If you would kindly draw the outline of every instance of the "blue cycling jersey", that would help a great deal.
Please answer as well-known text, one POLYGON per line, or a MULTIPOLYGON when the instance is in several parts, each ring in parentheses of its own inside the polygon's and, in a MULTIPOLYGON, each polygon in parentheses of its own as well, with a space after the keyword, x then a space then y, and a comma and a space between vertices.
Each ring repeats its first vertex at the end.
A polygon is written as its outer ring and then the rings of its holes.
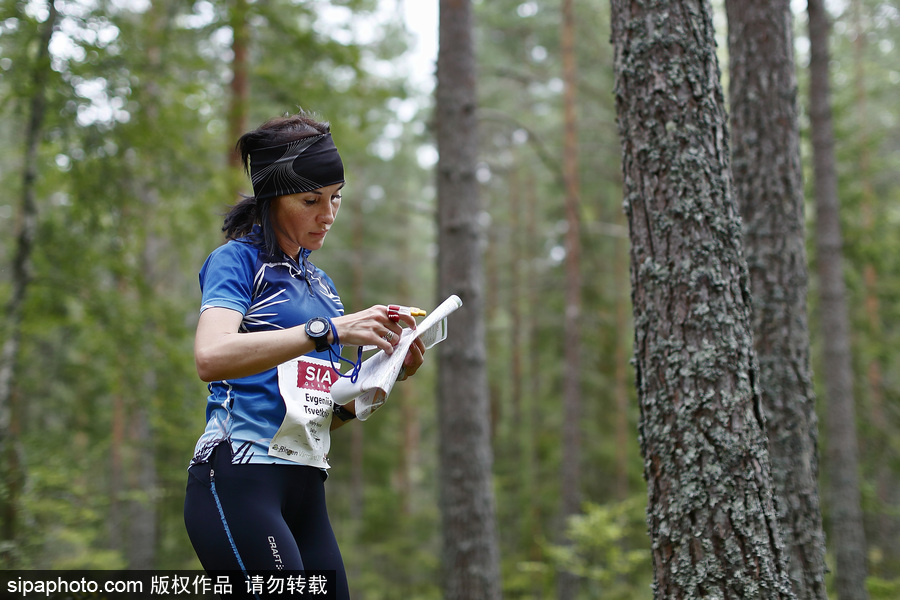
MULTIPOLYGON (((222 442, 230 442, 234 463, 303 464, 326 468, 331 417, 330 384, 336 377, 327 353, 312 352, 277 367, 252 376, 210 383, 206 410, 207 426, 197 443, 191 465, 207 462, 213 449, 222 442)), ((310 251, 302 249, 299 262, 283 254, 277 258, 265 252, 258 229, 250 237, 230 241, 210 254, 200 272, 202 296, 201 312, 212 307, 228 308, 243 314, 240 333, 284 329, 300 325, 317 316, 332 318, 344 314, 344 307, 329 276, 308 261, 310 251)))

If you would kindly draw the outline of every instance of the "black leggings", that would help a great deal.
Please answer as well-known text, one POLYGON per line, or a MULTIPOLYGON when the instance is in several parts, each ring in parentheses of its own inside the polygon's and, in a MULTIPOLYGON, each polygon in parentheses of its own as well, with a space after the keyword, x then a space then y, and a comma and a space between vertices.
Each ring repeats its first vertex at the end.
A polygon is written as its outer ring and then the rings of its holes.
POLYGON ((326 511, 324 485, 325 474, 316 467, 297 465, 259 464, 232 464, 230 445, 224 442, 215 449, 209 462, 192 466, 189 471, 184 511, 185 524, 193 546, 205 571, 238 571, 247 573, 265 571, 333 571, 337 575, 333 585, 339 599, 349 599, 348 585, 341 555, 326 511))

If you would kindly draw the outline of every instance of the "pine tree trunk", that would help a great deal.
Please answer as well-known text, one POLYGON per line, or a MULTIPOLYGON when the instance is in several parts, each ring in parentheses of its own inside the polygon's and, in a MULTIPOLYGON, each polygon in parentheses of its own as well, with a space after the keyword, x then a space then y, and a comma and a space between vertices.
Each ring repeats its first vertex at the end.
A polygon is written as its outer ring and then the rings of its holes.
MULTIPOLYGON (((564 458, 561 465, 561 514, 563 521, 580 511, 581 495, 581 442, 580 427, 582 411, 580 376, 581 338, 580 332, 581 324, 580 221, 579 216, 580 186, 578 168, 578 146, 576 104, 577 70, 575 54, 575 18, 573 0, 562 0, 561 55, 563 66, 564 94, 564 129, 563 178, 565 190, 565 211, 567 228, 565 238, 565 254, 566 294, 562 345, 564 349, 562 451, 564 458)), ((559 600, 571 600, 577 596, 579 583, 576 576, 564 570, 558 574, 557 592, 559 600)), ((559 531, 567 529, 564 524, 559 531)))
POLYGON ((742 254, 740 220, 732 187, 727 129, 709 3, 700 1, 669 2, 612 0, 612 14, 618 123, 623 152, 625 205, 630 227, 632 296, 635 325, 635 372, 641 412, 639 432, 648 489, 648 515, 656 599, 718 598, 722 599, 793 598, 779 533, 753 347, 748 274, 742 254))
MULTIPOLYGON (((364 528, 365 514, 365 480, 364 459, 366 432, 366 427, 361 427, 359 423, 354 423, 341 430, 340 436, 349 435, 350 464, 349 491, 347 495, 350 516, 349 525, 350 539, 360 539, 364 528)), ((351 266, 351 288, 349 303, 354 311, 366 305, 365 288, 365 277, 367 262, 365 258, 365 215, 361 203, 350 203, 346 209, 349 213, 348 217, 352 227, 351 248, 352 255, 351 266)), ((355 560, 347 564, 348 578, 351 582, 360 580, 362 576, 362 564, 355 560)), ((351 589, 353 597, 359 600, 365 599, 367 591, 364 587, 360 589, 351 589)))
POLYGON ((42 134, 46 107, 47 78, 50 71, 49 45, 58 15, 54 2, 47 2, 48 16, 42 27, 32 79, 32 92, 25 135, 21 204, 16 233, 16 243, 12 267, 12 291, 5 312, 4 340, 0 357, 0 566, 7 568, 15 567, 19 530, 19 498, 25 483, 26 476, 22 451, 13 435, 11 415, 15 380, 15 367, 20 345, 24 305, 27 291, 31 281, 31 258, 36 236, 38 213, 35 188, 38 176, 38 151, 42 134))
MULTIPOLYGON (((399 391, 400 411, 401 411, 403 448, 398 465, 398 477, 401 500, 400 510, 404 518, 411 516, 413 510, 414 482, 414 473, 418 466, 420 451, 420 428, 418 404, 419 399, 413 387, 409 385, 403 385, 399 391)), ((399 242, 399 264, 414 264, 415 260, 409 239, 405 237, 399 242)), ((396 287, 397 297, 404 302, 413 295, 409 278, 402 277, 396 287)), ((413 226, 409 211, 401 210, 396 221, 398 228, 402 230, 410 230, 413 226)), ((410 190, 408 195, 411 197, 415 194, 410 190)))
POLYGON ((437 348, 439 361, 438 394, 440 477, 439 489, 442 515, 444 598, 473 600, 501 598, 498 546, 492 485, 492 457, 488 389, 486 371, 482 245, 484 241, 478 221, 482 208, 475 172, 478 155, 476 83, 472 9, 470 0, 440 0, 436 111, 437 142, 440 159, 437 168, 439 258, 438 263, 438 291, 440 300, 455 292, 464 305, 450 317, 453 333, 437 348))
MULTIPOLYGON (((118 533, 129 569, 146 570, 156 567, 159 532, 160 509, 154 422, 156 402, 159 392, 159 366, 166 361, 157 353, 151 338, 143 363, 138 369, 125 358, 120 360, 121 391, 116 400, 121 406, 125 439, 121 442, 124 473, 120 473, 122 488, 114 487, 115 498, 122 503, 121 516, 126 520, 118 533), (126 391, 140 389, 139 395, 126 391)), ((133 180, 134 191, 131 195, 141 202, 123 207, 122 217, 129 227, 138 232, 132 248, 141 267, 137 276, 121 278, 122 297, 133 297, 145 322, 144 329, 152 337, 161 329, 148 289, 164 296, 171 275, 160 264, 166 242, 154 227, 161 210, 160 192, 146 173, 137 173, 133 180)), ((171 16, 169 2, 154 2, 146 15, 149 20, 147 42, 147 66, 150 73, 161 73, 165 70, 164 59, 171 16)), ((159 121, 162 91, 155 79, 150 79, 143 88, 143 103, 147 107, 139 116, 149 130, 159 121)))
MULTIPOLYGON (((228 114, 228 122, 229 144, 234 144, 247 129, 249 106, 249 52, 250 34, 248 22, 249 7, 248 0, 229 0, 229 21, 232 32, 232 78, 229 86, 230 90, 228 114)), ((238 199, 241 185, 245 185, 241 167, 241 156, 233 146, 228 146, 227 157, 230 168, 231 183, 230 198, 238 199)))
MULTIPOLYGON (((891 465, 896 452, 891 450, 892 428, 886 410, 885 385, 881 352, 867 352, 865 370, 866 374, 868 401, 866 420, 876 434, 868 437, 867 444, 875 453, 869 458, 876 464, 875 491, 880 507, 867 530, 873 533, 867 542, 881 551, 884 557, 880 562, 877 574, 885 579, 893 579, 899 575, 897 568, 900 564, 900 484, 891 465)), ((854 81, 856 92, 853 113, 856 117, 858 146, 856 168, 860 189, 860 210, 862 233, 865 239, 877 239, 876 225, 878 197, 873 182, 872 151, 875 146, 872 139, 872 120, 869 109, 865 55, 867 48, 867 17, 863 0, 852 0, 851 7, 854 35, 854 81)), ((864 301, 863 305, 866 317, 865 342, 874 346, 882 343, 884 323, 878 292, 880 286, 878 265, 870 257, 863 266, 864 301)), ((863 455, 869 454, 865 447, 860 449, 863 455)))
POLYGON ((510 313, 509 343, 510 355, 509 375, 511 399, 510 403, 512 428, 515 434, 512 438, 511 453, 515 456, 521 456, 522 449, 521 436, 523 421, 524 370, 523 366, 524 356, 523 334, 527 328, 523 318, 522 309, 524 290, 521 266, 527 262, 525 251, 527 240, 523 239, 524 228, 519 218, 523 213, 523 193, 520 174, 514 170, 509 175, 510 237, 510 246, 511 254, 509 263, 510 289, 509 309, 510 313))
POLYGON ((816 215, 816 259, 819 277, 821 322, 824 344, 824 373, 826 400, 827 463, 830 485, 828 497, 832 527, 833 546, 836 557, 836 587, 839 600, 862 600, 869 597, 865 587, 867 549, 863 525, 860 496, 859 473, 848 311, 843 273, 842 238, 840 222, 830 97, 828 39, 830 27, 822 0, 808 0, 810 50, 810 119, 813 156, 816 215))
POLYGON ((753 301, 753 331, 760 372, 760 386, 766 418, 771 465, 778 501, 777 508, 794 590, 800 600, 825 600, 825 545, 818 491, 817 421, 809 354, 809 335, 806 302, 808 275, 805 249, 803 184, 800 160, 797 90, 793 52, 792 17, 788 0, 765 0, 758 2, 726 0, 729 31, 730 89, 735 190, 740 205, 753 301))
MULTIPOLYGON (((524 514, 524 530, 529 541, 528 559, 537 563, 544 560, 542 545, 539 541, 544 537, 543 526, 543 517, 540 503, 535 501, 541 488, 541 461, 538 441, 543 415, 541 408, 542 370, 541 335, 539 319, 543 304, 539 285, 529 285, 523 294, 526 305, 524 319, 527 324, 527 354, 524 359, 526 366, 525 384, 528 391, 522 401, 524 422, 521 435, 524 459, 525 487, 528 501, 523 504, 528 507, 524 514)), ((538 240, 537 210, 538 206, 537 187, 533 173, 528 173, 524 179, 525 217, 526 240, 538 240)), ((539 278, 537 265, 540 251, 535 244, 527 244, 524 254, 526 267, 524 281, 535 282, 539 278)), ((532 579, 530 589, 533 597, 540 598, 543 593, 543 582, 540 573, 536 572, 532 579)))
MULTIPOLYGON (((129 569, 142 570, 152 569, 156 566, 158 541, 158 502, 157 497, 159 488, 153 440, 152 415, 147 401, 136 407, 134 412, 135 418, 132 423, 130 437, 136 450, 133 457, 129 485, 133 498, 126 504, 128 515, 126 550, 126 558, 129 569)), ((157 388, 155 372, 148 372, 145 377, 145 384, 143 388, 152 398, 157 388)))

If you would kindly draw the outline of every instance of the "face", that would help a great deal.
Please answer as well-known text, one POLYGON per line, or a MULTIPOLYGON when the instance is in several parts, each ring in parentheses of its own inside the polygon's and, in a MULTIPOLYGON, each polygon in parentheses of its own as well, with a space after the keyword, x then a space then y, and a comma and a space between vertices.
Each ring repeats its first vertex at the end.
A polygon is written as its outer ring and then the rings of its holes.
POLYGON ((280 247, 289 255, 296 258, 301 247, 313 251, 321 248, 327 234, 334 222, 341 203, 341 190, 344 184, 340 183, 307 192, 276 197, 272 201, 270 216, 277 241, 280 247))

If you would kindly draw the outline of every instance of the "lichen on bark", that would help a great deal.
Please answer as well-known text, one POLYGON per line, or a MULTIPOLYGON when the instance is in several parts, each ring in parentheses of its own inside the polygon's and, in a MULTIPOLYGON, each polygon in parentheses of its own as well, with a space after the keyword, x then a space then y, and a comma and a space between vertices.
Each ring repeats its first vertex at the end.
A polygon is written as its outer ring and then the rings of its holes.
POLYGON ((632 294, 635 325, 635 369, 641 412, 639 431, 648 488, 648 523, 654 563, 654 587, 657 598, 792 598, 778 529, 752 336, 748 271, 742 252, 741 223, 732 187, 727 126, 708 2, 612 1, 618 123, 623 152, 625 203, 632 243, 632 294))

